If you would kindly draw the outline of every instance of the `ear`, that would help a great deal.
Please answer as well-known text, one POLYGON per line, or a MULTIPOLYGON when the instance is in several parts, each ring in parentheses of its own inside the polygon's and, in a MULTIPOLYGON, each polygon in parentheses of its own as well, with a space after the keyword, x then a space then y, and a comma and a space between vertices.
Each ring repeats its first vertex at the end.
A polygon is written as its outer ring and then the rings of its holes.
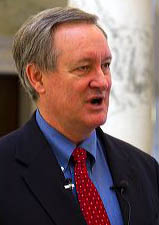
POLYGON ((44 93, 45 91, 45 89, 43 83, 43 75, 42 71, 38 68, 38 66, 33 63, 31 63, 27 65, 26 69, 26 73, 29 81, 32 86, 36 91, 39 95, 44 93))

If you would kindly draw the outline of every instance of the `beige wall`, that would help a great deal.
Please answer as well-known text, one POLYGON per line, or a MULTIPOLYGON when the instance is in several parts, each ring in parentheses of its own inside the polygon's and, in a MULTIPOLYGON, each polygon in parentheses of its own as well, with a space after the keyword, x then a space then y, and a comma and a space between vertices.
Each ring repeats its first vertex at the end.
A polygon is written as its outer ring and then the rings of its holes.
MULTIPOLYGON (((15 73, 16 71, 12 57, 11 50, 13 36, 21 25, 29 16, 47 8, 65 6, 67 5, 67 0, 27 0, 0 0, 0 73, 6 72, 15 73)), ((31 101, 23 89, 24 88, 20 88, 19 103, 20 101, 19 108, 19 126, 23 125, 28 119, 32 113, 35 109, 35 106, 31 101)))
POLYGON ((64 6, 67 4, 67 0, 20 0, 0 0, 0 34, 6 35, 9 36, 15 33, 19 27, 29 16, 34 14, 47 8, 64 6))

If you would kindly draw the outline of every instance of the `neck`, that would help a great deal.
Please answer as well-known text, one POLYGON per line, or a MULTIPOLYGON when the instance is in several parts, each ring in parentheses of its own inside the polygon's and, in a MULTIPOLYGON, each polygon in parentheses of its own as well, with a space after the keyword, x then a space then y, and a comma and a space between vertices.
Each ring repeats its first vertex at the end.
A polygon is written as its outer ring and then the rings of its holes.
POLYGON ((72 142, 77 145, 81 143, 84 140, 90 136, 93 130, 93 129, 88 128, 76 125, 77 126, 72 126, 72 124, 64 124, 63 126, 53 118, 52 117, 48 117, 45 113, 42 112, 42 110, 39 110, 40 114, 43 118, 50 126, 54 128, 63 135, 67 138, 72 142))
POLYGON ((72 130, 70 126, 69 128, 67 127, 63 127, 59 125, 57 126, 54 125, 56 124, 49 123, 50 122, 46 121, 59 132, 62 134, 72 142, 77 145, 81 143, 84 140, 89 137, 92 131, 93 130, 89 131, 84 130, 86 129, 81 129, 81 126, 80 128, 78 127, 73 127, 72 130))

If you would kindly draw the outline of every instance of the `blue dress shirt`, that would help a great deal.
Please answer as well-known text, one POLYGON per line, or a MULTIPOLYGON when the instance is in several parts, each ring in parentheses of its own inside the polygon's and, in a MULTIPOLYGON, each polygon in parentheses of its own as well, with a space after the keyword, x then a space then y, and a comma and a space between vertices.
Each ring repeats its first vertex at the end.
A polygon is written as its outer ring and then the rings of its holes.
MULTIPOLYGON (((110 187, 113 186, 113 182, 109 168, 99 140, 98 141, 95 130, 91 133, 90 137, 83 141, 79 146, 85 149, 89 153, 87 159, 87 167, 89 176, 96 187, 99 193, 104 205, 111 223, 111 225, 123 225, 123 220, 120 208, 116 195, 114 191, 110 190, 110 187)), ((71 178, 74 184, 74 167, 72 162, 70 158, 73 152, 76 147, 76 145, 69 140, 55 129, 52 127, 43 119, 38 110, 36 112, 36 119, 37 123, 50 145, 53 152, 56 157, 59 164, 64 174, 65 178, 71 178)), ((76 190, 77 189, 73 188, 73 194, 77 200, 76 190)))

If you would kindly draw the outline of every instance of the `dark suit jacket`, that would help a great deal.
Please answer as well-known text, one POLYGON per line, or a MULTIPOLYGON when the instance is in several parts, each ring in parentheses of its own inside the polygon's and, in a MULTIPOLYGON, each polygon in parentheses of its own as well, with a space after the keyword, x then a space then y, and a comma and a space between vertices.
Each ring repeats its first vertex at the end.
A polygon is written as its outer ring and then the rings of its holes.
MULTIPOLYGON (((0 225, 86 225, 85 221, 80 211, 79 206, 71 191, 64 189, 65 179, 55 157, 52 152, 48 143, 38 127, 35 120, 35 115, 33 118, 22 128, 8 135, 0 140, 0 225)), ((117 195, 120 205, 125 225, 127 225, 128 218, 130 213, 130 225, 159 225, 159 169, 158 165, 154 159, 130 145, 124 142, 105 134, 98 127, 97 134, 100 139, 103 146, 104 152, 107 156, 108 162, 113 179, 115 185, 119 186, 123 180, 126 184, 123 191, 119 188, 117 191, 117 195)))

